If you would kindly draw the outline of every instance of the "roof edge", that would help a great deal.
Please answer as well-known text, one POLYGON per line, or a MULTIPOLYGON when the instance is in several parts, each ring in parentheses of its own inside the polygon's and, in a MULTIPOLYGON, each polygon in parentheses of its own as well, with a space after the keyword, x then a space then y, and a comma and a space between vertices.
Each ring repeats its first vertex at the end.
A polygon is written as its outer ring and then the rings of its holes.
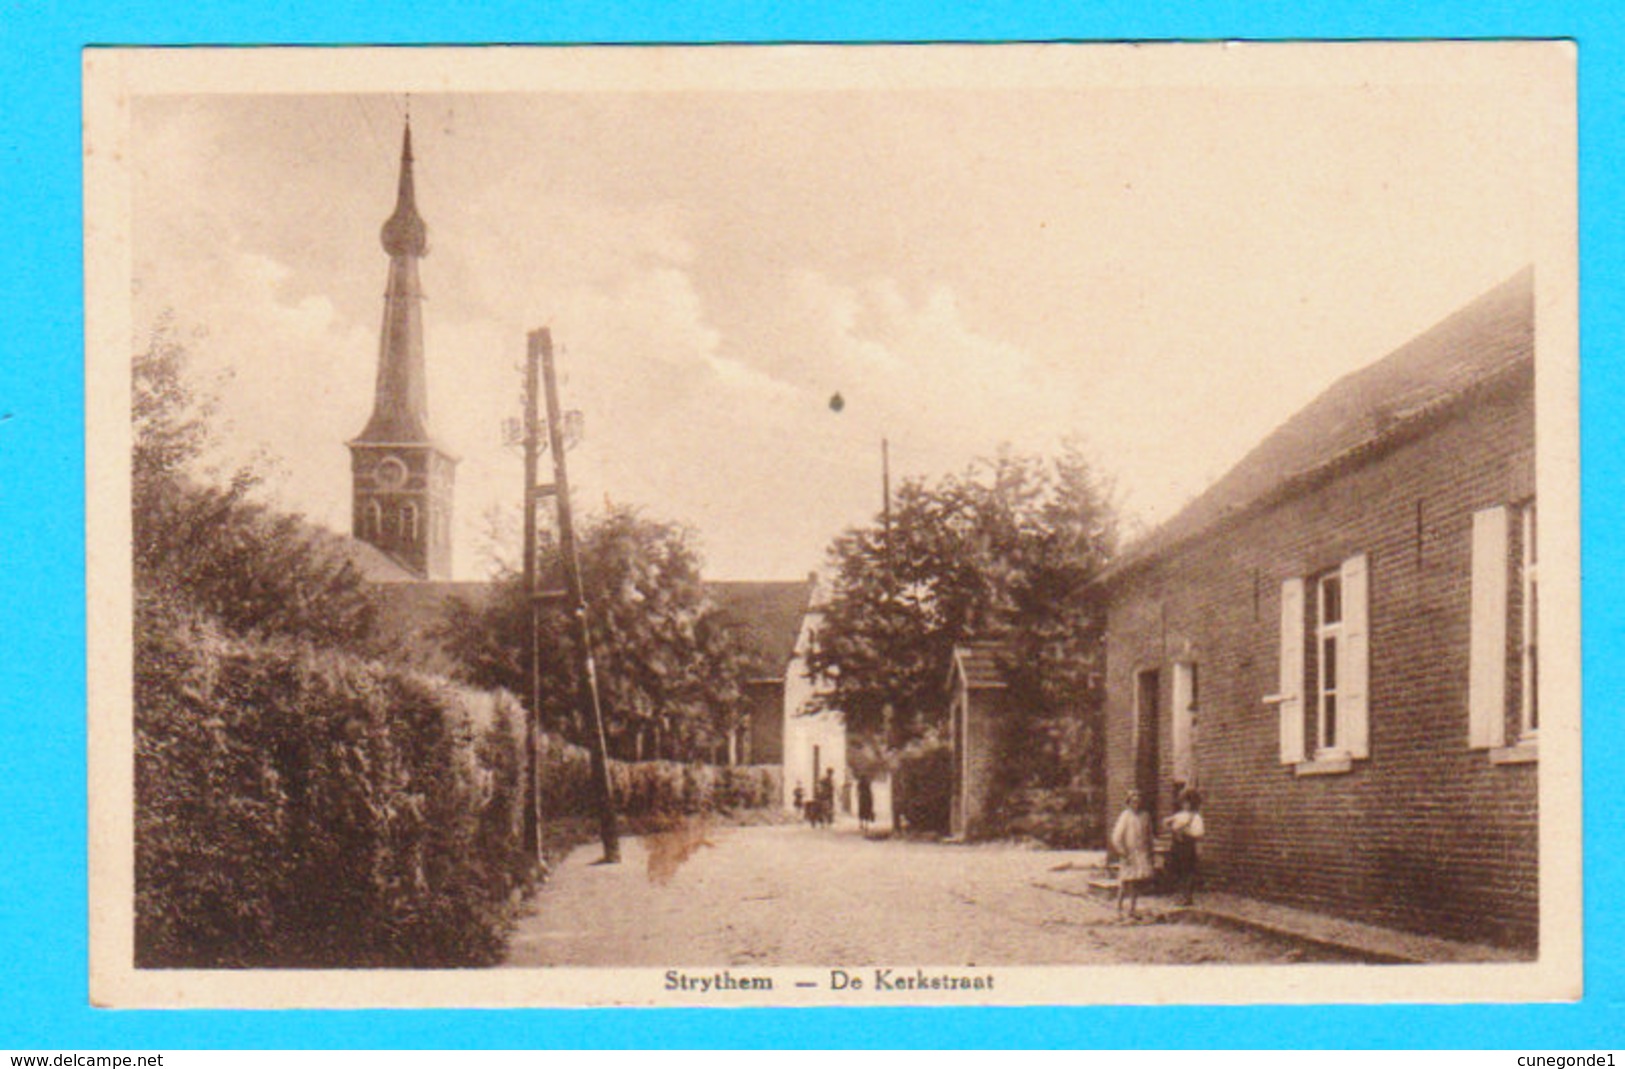
POLYGON ((1126 579, 1150 565, 1198 540, 1310 492, 1338 475, 1372 463, 1426 431, 1460 416, 1464 410, 1496 393, 1518 387, 1520 379, 1532 379, 1533 369, 1531 362, 1520 362, 1503 368, 1465 390, 1446 397, 1397 421, 1381 434, 1312 467, 1285 476, 1271 489, 1200 527, 1141 554, 1128 552, 1104 569, 1094 584, 1107 587, 1126 579))

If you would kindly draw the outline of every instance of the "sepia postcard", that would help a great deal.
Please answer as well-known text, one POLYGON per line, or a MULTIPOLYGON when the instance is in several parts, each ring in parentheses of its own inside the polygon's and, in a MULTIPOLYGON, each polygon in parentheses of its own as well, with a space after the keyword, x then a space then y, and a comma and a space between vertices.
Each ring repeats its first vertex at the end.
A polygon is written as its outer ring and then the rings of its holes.
POLYGON ((1576 48, 1564 41, 849 46, 89 49, 84 54, 91 1000, 107 1007, 856 1006, 1561 1001, 1582 995, 1576 48))

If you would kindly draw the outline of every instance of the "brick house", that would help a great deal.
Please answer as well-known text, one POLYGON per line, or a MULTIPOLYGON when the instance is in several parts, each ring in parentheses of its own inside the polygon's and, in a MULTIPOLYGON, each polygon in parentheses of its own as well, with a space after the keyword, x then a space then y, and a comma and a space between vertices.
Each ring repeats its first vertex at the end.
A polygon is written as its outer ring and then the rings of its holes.
MULTIPOLYGON (((844 719, 838 711, 809 711, 819 684, 806 674, 807 653, 820 619, 818 578, 814 572, 806 580, 785 582, 729 581, 706 583, 707 590, 726 625, 733 627, 751 655, 752 667, 746 686, 748 710, 732 749, 736 763, 780 765, 782 772, 783 805, 790 808, 797 784, 811 798, 815 783, 832 770, 837 788, 838 815, 854 813, 854 784, 849 767, 844 719)), ((876 784, 877 813, 883 805, 889 821, 889 784, 876 784)))
POLYGON ((797 642, 808 610, 812 581, 782 582, 723 581, 706 583, 706 589, 724 624, 733 630, 747 651, 750 660, 745 687, 747 711, 726 756, 730 764, 781 764, 785 758, 786 685, 795 659, 797 642))
POLYGON ((1536 604, 1532 272, 1525 270, 1372 366, 1346 376, 1263 441, 1216 484, 1115 562, 1103 581, 1109 598, 1105 730, 1108 819, 1132 786, 1152 797, 1158 819, 1169 813, 1182 783, 1200 788, 1208 833, 1202 851, 1206 886, 1444 936, 1533 947, 1538 939, 1536 604))

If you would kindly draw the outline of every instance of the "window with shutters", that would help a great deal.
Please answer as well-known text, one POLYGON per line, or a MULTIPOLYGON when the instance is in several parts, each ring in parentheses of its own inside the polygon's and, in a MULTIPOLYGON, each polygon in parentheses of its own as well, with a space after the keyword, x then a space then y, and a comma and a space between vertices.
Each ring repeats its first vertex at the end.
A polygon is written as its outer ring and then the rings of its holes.
POLYGON ((1339 643, 1342 636, 1342 621, 1341 572, 1334 571, 1320 577, 1315 586, 1315 641, 1312 653, 1314 666, 1315 750, 1319 753, 1336 750, 1338 742, 1338 677, 1339 643))
POLYGON ((1539 728, 1538 656, 1538 566, 1536 532, 1536 508, 1532 499, 1521 507, 1521 537, 1520 630, 1521 646, 1519 659, 1520 681, 1520 708, 1519 713, 1520 741, 1533 741, 1539 728))
POLYGON ((1174 662, 1172 685, 1173 779, 1176 787, 1195 787, 1198 782, 1196 762, 1196 737, 1198 721, 1198 666, 1193 661, 1174 662))
POLYGON ((1535 504, 1532 499, 1517 506, 1497 506, 1474 513, 1472 531, 1471 602, 1468 704, 1468 746, 1488 750, 1491 760, 1501 764, 1535 760, 1539 724, 1538 679, 1538 553, 1535 504))
POLYGON ((1290 578, 1282 583, 1281 604, 1279 691, 1265 700, 1278 706, 1280 759, 1302 775, 1350 771, 1353 760, 1369 758, 1368 686, 1368 585, 1366 557, 1360 554, 1310 578, 1290 578))

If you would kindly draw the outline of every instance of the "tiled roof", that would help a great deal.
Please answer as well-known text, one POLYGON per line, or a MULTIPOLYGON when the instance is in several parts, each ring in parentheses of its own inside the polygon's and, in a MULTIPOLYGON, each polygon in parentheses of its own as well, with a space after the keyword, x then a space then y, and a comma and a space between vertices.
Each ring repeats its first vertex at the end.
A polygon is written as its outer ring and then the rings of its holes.
POLYGON ((480 607, 489 601, 495 588, 492 583, 483 581, 421 581, 410 583, 381 584, 376 591, 381 609, 390 616, 390 628, 401 630, 426 627, 440 622, 449 601, 456 598, 474 607, 480 607))
POLYGON ((418 664, 430 670, 450 674, 457 667, 444 647, 444 629, 448 620, 448 609, 454 599, 477 608, 488 602, 495 588, 491 582, 414 581, 410 582, 383 582, 371 587, 377 608, 376 631, 382 643, 412 654, 418 664))
POLYGON ((736 629, 754 655, 758 670, 766 677, 781 678, 793 655, 797 639, 810 602, 813 584, 807 580, 785 582, 727 581, 705 583, 706 588, 727 624, 736 629))
POLYGON ((1533 368, 1533 271, 1528 267, 1381 360, 1344 377, 1261 442, 1231 470, 1167 522, 1127 549, 1108 571, 1108 579, 1203 532, 1223 521, 1348 462, 1354 462, 1470 398, 1480 388, 1533 368))

